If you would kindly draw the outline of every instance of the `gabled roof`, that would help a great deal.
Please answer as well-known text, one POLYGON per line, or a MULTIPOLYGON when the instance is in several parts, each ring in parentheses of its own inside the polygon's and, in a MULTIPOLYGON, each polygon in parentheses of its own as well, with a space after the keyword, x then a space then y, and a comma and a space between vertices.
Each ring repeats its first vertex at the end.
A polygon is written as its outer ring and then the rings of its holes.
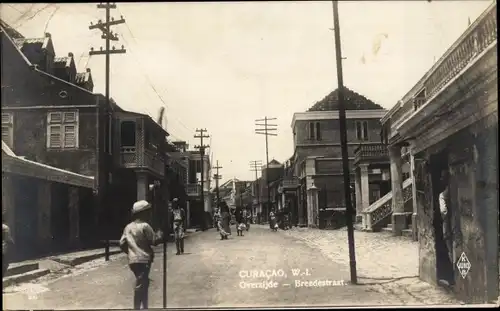
MULTIPOLYGON (((369 110, 382 109, 384 108, 364 96, 356 92, 344 87, 344 91, 345 107, 346 110, 369 110)), ((338 110, 338 88, 321 100, 317 102, 310 108, 306 111, 329 111, 338 110)))
MULTIPOLYGON (((19 54, 23 59, 25 61, 26 65, 31 67, 34 71, 42 75, 49 77, 54 80, 56 80, 64 84, 78 88, 83 91, 92 94, 95 94, 77 85, 64 80, 57 77, 42 70, 40 70, 34 66, 24 54, 19 47, 19 42, 24 42, 24 39, 15 39, 11 38, 8 32, 3 26, 4 22, 0 26, 0 28, 5 35, 5 36, 12 44, 19 54), (14 42, 18 40, 18 43, 14 42)), ((25 39, 28 40, 35 40, 33 39, 25 39)), ((45 39, 43 40, 47 39, 49 38, 43 38, 45 39)))

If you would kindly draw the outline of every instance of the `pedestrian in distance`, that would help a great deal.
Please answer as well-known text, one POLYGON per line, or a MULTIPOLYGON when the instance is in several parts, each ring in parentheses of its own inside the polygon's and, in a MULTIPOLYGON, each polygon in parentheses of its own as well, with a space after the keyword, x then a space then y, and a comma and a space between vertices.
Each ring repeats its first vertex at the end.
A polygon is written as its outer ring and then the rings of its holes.
MULTIPOLYGON (((5 277, 11 259, 12 249, 14 245, 14 240, 13 240, 11 235, 9 226, 4 223, 2 223, 2 277, 5 277)), ((5 214, 4 217, 2 218, 5 218, 5 214)))
POLYGON ((173 215, 172 220, 173 218, 174 232, 174 237, 176 245, 177 255, 184 253, 184 242, 185 232, 184 228, 185 214, 184 210, 180 208, 178 198, 174 198, 172 203, 173 207, 172 213, 173 215))
POLYGON ((125 227, 120 241, 120 247, 128 256, 129 266, 136 279, 134 293, 134 309, 148 309, 148 300, 149 278, 150 271, 154 258, 154 252, 152 247, 161 243, 164 234, 160 231, 155 233, 153 229, 148 222, 152 217, 152 207, 150 203, 144 200, 135 202, 132 209, 132 222, 125 227))

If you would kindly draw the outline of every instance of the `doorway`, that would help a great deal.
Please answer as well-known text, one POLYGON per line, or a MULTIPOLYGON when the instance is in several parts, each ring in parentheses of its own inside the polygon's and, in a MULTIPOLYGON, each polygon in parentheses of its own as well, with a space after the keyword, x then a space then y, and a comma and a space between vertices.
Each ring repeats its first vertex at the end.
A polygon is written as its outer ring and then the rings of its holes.
MULTIPOLYGON (((446 187, 449 187, 448 162, 448 154, 445 150, 438 153, 431 156, 430 161, 430 167, 432 191, 433 219, 433 227, 435 235, 436 269, 437 280, 442 284, 444 280, 449 285, 453 285, 455 280, 454 275, 453 261, 452 236, 448 236, 445 238, 443 231, 444 226, 448 226, 449 231, 449 221, 445 222, 441 213, 440 206, 439 197, 446 187)), ((447 203, 448 208, 447 219, 452 219, 452 210, 450 206, 449 194, 448 196, 447 203)))

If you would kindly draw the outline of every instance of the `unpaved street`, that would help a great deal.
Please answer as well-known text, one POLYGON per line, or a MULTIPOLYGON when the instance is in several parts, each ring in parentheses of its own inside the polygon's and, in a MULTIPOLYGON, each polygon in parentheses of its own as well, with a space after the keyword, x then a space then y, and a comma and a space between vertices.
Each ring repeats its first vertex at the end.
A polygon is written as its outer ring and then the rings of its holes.
MULTIPOLYGON (((437 303, 432 301, 406 300, 390 288, 379 285, 349 285, 349 271, 347 265, 333 261, 317 249, 298 238, 279 232, 272 232, 264 226, 254 226, 243 237, 233 236, 228 240, 221 241, 215 229, 200 233, 193 234, 186 242, 186 251, 184 255, 176 256, 174 247, 169 243, 167 258, 167 307, 207 307, 270 306, 371 305, 418 304, 437 303)), ((133 286, 133 276, 127 266, 126 258, 121 257, 115 260, 87 271, 50 282, 33 285, 23 292, 10 293, 4 294, 4 308, 12 309, 69 308, 132 308, 133 286)), ((162 307, 162 250, 159 246, 151 276, 150 307, 162 307)))

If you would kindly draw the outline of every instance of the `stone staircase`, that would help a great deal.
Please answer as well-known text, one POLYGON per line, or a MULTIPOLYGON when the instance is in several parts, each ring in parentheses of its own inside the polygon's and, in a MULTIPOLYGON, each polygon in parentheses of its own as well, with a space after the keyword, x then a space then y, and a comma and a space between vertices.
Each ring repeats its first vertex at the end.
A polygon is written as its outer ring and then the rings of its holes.
MULTIPOLYGON (((392 217, 392 192, 391 191, 372 204, 363 212, 362 223, 360 224, 356 224, 355 229, 370 232, 392 232, 391 215, 392 217)), ((403 194, 405 210, 408 218, 406 222, 407 226, 403 231, 403 236, 411 237, 412 233, 411 226, 413 206, 412 198, 412 179, 409 178, 403 182, 403 194)))

